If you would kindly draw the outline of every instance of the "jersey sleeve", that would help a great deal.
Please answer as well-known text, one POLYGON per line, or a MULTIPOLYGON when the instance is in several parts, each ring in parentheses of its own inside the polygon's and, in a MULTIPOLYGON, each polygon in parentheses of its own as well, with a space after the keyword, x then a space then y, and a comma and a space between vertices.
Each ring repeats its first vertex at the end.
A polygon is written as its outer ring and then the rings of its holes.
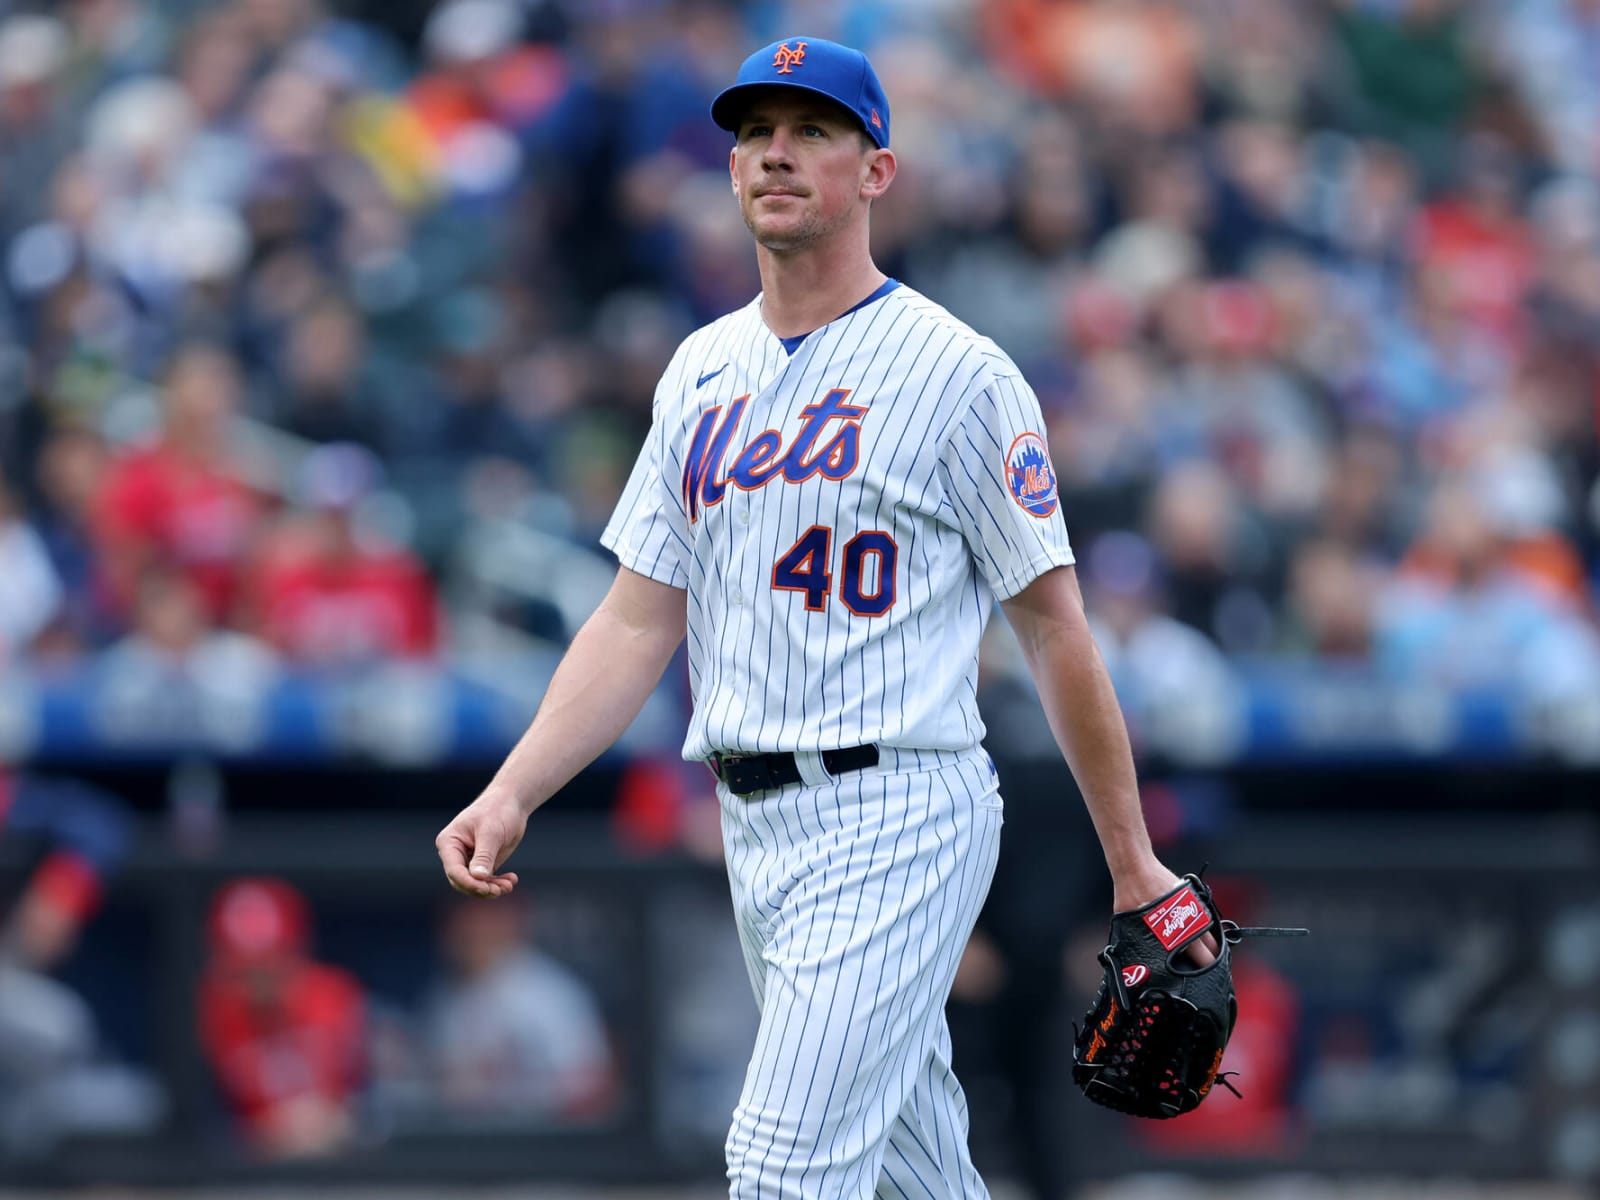
POLYGON ((686 589, 689 581, 688 565, 692 558, 682 501, 666 480, 676 476, 667 457, 662 391, 658 389, 651 427, 623 493, 600 539, 602 545, 614 552, 622 566, 664 584, 686 589))
POLYGON ((1035 394, 1020 376, 1008 375, 992 379, 976 396, 951 433, 941 452, 940 471, 943 487, 981 574, 999 599, 1010 599, 1047 570, 1075 562, 1060 507, 1056 475, 1050 460, 1041 411, 1035 394))

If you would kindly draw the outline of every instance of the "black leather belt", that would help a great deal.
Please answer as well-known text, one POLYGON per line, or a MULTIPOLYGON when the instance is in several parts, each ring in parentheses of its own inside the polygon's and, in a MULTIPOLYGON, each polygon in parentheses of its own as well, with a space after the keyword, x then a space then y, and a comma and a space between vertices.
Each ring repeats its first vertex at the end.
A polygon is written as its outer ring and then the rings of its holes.
MULTIPOLYGON (((728 754, 717 752, 711 755, 710 764, 713 771, 732 793, 741 796, 801 782, 802 778, 794 753, 788 752, 745 754, 728 754)), ((877 765, 880 759, 879 749, 874 743, 821 752, 822 766, 832 776, 877 765)))

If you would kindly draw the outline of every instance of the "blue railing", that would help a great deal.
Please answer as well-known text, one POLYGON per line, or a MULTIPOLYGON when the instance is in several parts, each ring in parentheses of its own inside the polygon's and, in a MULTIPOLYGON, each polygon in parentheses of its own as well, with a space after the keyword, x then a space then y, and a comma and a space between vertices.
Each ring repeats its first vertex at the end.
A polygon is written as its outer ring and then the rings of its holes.
MULTIPOLYGON (((277 671, 253 680, 220 671, 217 678, 97 664, 60 674, 11 673, 0 680, 0 759, 111 762, 167 759, 187 753, 247 762, 358 760, 403 767, 497 760, 511 747, 536 708, 554 662, 536 659, 498 664, 493 673, 446 666, 389 664, 361 671, 321 675, 277 671)), ((1138 752, 1194 766, 1350 762, 1551 760, 1585 766, 1600 765, 1600 687, 1537 699, 1490 691, 1452 691, 1421 683, 1395 683, 1355 670, 1259 668, 1209 688, 1160 696, 1123 681, 1120 694, 1138 752)), ((618 748, 625 754, 674 752, 682 739, 686 701, 671 684, 662 686, 618 748)), ((1036 701, 1023 693, 990 705, 990 728, 1013 743, 1031 719, 1038 725, 1040 753, 1053 753, 1036 701)))

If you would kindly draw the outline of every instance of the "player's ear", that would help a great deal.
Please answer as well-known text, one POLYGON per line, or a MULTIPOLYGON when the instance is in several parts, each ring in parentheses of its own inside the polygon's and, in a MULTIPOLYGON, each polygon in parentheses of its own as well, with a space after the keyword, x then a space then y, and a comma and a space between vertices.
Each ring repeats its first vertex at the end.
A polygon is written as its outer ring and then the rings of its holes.
POLYGON ((736 149, 730 149, 729 164, 729 171, 733 192, 737 196, 739 189, 736 167, 736 149))
POLYGON ((860 193, 862 197, 870 200, 880 197, 887 191, 895 176, 897 168, 897 161, 892 151, 885 148, 871 150, 867 158, 860 193))

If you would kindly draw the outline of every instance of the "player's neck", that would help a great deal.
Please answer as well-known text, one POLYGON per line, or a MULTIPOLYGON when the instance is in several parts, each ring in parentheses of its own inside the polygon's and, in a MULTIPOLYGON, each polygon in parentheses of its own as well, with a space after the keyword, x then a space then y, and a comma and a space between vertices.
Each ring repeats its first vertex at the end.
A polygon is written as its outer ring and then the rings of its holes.
POLYGON ((761 314, 766 325, 778 337, 794 337, 806 334, 834 320, 872 294, 887 279, 868 255, 852 248, 848 255, 830 255, 815 247, 803 252, 790 255, 761 249, 758 254, 763 292, 761 314))

